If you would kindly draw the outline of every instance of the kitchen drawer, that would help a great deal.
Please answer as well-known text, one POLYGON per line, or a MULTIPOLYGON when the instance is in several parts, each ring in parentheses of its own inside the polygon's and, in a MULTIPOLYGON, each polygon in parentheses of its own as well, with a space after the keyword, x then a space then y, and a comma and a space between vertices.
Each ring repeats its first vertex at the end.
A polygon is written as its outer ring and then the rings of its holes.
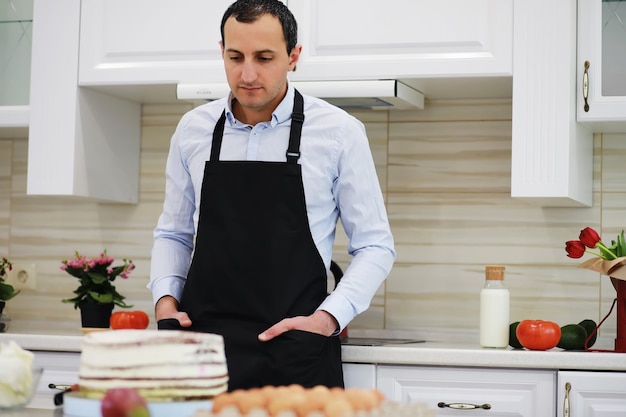
POLYGON ((28 407, 51 409, 55 408, 53 396, 60 391, 58 390, 49 388, 49 384, 62 385, 71 385, 77 383, 80 363, 80 354, 77 352, 51 352, 35 351, 35 365, 43 367, 44 371, 38 386, 35 396, 28 407))
POLYGON ((569 409, 569 417, 621 417, 625 415, 626 409, 626 373, 620 372, 562 371, 558 372, 558 416, 566 416, 564 408, 569 409))
POLYGON ((344 383, 346 388, 373 389, 376 387, 376 364, 348 363, 343 363, 344 383))
POLYGON ((397 366, 378 366, 377 379, 378 389, 382 391, 389 400, 407 403, 425 403, 429 408, 437 410, 437 417, 464 415, 469 407, 463 405, 476 405, 486 407, 471 410, 472 416, 511 415, 529 417, 553 417, 556 410, 555 399, 556 371, 548 370, 523 370, 441 367, 397 366))

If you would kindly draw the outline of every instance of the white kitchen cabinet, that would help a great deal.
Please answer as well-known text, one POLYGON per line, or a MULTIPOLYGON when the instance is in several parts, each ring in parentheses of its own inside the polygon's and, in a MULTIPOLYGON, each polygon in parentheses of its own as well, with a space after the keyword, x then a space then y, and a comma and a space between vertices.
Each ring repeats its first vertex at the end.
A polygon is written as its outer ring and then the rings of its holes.
POLYGON ((303 46, 300 64, 291 79, 298 80, 470 77, 479 76, 511 76, 512 70, 513 1, 509 0, 444 0, 435 2, 426 0, 395 0, 391 3, 374 0, 345 0, 332 2, 311 0, 289 0, 288 5, 296 17, 299 27, 299 41, 303 46))
POLYGON ((226 82, 219 45, 221 17, 233 0, 188 0, 181 2, 173 2, 166 0, 91 0, 82 2, 81 8, 79 84, 83 86, 98 85, 121 85, 174 84, 180 81, 193 82, 226 82))
POLYGON ((376 364, 352 363, 343 363, 344 383, 346 388, 372 389, 376 388, 376 364))
POLYGON ((28 105, 17 105, 15 106, 0 106, 0 138, 24 138, 28 136, 28 130, 30 113, 30 109, 28 105))
POLYGON ((564 371, 559 371, 558 376, 558 409, 557 416, 572 417, 623 417, 626 413, 626 374, 617 372, 564 371))
POLYGON ((29 93, 29 83, 32 29, 33 25, 33 16, 32 12, 33 0, 5 0, 0 3, 0 106, 28 105, 29 93))
POLYGON ((134 203, 138 200, 141 105, 135 102, 78 87, 79 36, 81 0, 75 0, 35 0, 31 74, 27 193, 33 195, 73 196, 113 202, 134 203))
MULTIPOLYGON (((436 2, 408 0, 397 0, 393 6, 374 0, 348 0, 340 2, 326 2, 300 0, 287 2, 297 19, 299 27, 299 41, 304 46, 300 65, 292 78, 296 80, 314 80, 488 76, 512 76, 512 0, 448 0, 436 2)), ((138 0, 130 3, 122 0, 94 0, 83 2, 81 13, 80 58, 80 86, 105 85, 168 84, 182 82, 224 82, 225 78, 219 45, 221 17, 232 0, 218 1, 190 0, 176 5, 164 0, 138 0)))
POLYGON ((507 415, 525 417, 553 417, 556 409, 555 396, 556 371, 546 370, 527 370, 439 367, 403 366, 379 365, 377 378, 379 390, 383 392, 387 399, 400 402, 423 403, 432 409, 437 410, 437 416, 458 416, 471 411, 471 416, 507 415))
POLYGON ((80 353, 76 352, 35 351, 35 357, 34 361, 37 366, 42 366, 44 371, 40 380, 34 397, 28 407, 51 409, 55 408, 54 401, 54 395, 61 390, 49 388, 49 384, 70 386, 74 384, 78 383, 78 378, 80 363, 80 353))
POLYGON ((576 32, 577 12, 576 3, 569 0, 524 0, 514 2, 514 67, 512 107, 512 149, 511 196, 547 206, 592 206, 593 157, 593 136, 590 128, 575 122, 576 90, 576 32))
POLYGON ((626 1, 578 0, 578 56, 576 64, 577 72, 577 119, 581 122, 589 122, 596 132, 622 132, 626 130, 626 68, 626 1))
POLYGON ((12 0, 0 2, 0 138, 23 138, 27 136, 28 130, 29 106, 29 85, 32 29, 33 22, 32 17, 32 10, 33 4, 32 0, 12 0))

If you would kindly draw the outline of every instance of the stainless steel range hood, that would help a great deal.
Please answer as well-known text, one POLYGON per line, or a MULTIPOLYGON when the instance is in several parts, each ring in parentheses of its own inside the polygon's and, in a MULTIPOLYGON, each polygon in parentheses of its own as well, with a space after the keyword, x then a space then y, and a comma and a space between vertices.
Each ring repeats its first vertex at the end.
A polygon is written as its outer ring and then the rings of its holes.
MULTIPOLYGON (((339 107, 351 109, 424 109, 424 94, 396 80, 355 80, 353 81, 317 81, 291 82, 301 93, 321 98, 339 107)), ((183 100, 215 100, 228 95, 230 89, 227 83, 178 83, 177 88, 177 98, 183 100)))

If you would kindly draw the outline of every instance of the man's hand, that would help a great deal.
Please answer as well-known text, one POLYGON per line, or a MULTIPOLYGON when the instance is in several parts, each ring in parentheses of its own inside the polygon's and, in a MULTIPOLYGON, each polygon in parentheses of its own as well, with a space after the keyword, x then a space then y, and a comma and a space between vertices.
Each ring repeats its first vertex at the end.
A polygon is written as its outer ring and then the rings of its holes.
POLYGON ((190 327, 192 323, 189 317, 186 312, 182 312, 178 311, 178 304, 177 300, 173 297, 169 296, 164 296, 158 300, 155 306, 155 317, 157 321, 164 319, 174 318, 177 319, 182 327, 190 327))
POLYGON ((298 316, 284 319, 274 325, 259 335, 258 339, 263 342, 270 340, 289 330, 301 330, 326 336, 332 335, 339 327, 338 323, 334 317, 329 313, 323 310, 319 310, 308 316, 298 316))

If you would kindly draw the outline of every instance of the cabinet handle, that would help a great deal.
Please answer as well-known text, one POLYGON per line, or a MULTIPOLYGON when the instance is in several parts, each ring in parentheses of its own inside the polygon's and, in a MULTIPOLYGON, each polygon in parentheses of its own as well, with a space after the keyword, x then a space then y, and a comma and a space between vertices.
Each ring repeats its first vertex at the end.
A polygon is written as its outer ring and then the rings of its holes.
POLYGON ((51 389, 61 390, 65 390, 71 387, 71 385, 63 385, 51 383, 49 385, 48 383, 48 388, 51 389))
POLYGON ((480 405, 464 403, 451 403, 439 402, 438 405, 439 408, 463 409, 483 409, 487 410, 491 409, 491 404, 488 404, 488 403, 480 405))
POLYGON ((582 85, 584 102, 584 111, 587 112, 589 111, 588 97, 589 89, 589 76, 588 71, 590 66, 590 62, 585 60, 584 65, 584 69, 582 85))
POLYGON ((565 393, 563 409, 563 417, 569 417, 570 415, 570 407, 569 394, 571 387, 571 386, 570 382, 566 382, 565 387, 565 393))

